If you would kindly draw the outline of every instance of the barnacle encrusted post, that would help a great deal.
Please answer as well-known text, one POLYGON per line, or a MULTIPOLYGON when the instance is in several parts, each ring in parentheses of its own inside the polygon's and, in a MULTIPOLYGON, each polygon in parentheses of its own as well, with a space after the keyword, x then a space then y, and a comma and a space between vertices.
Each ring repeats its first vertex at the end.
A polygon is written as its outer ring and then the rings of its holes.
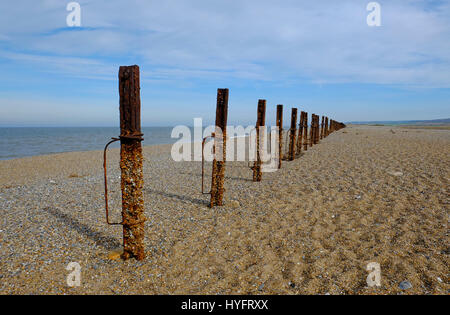
POLYGON ((143 158, 141 141, 143 140, 141 130, 140 108, 141 104, 140 99, 140 80, 139 67, 136 65, 132 66, 122 66, 119 70, 120 117, 120 135, 121 147, 120 158, 121 178, 123 234, 123 250, 122 259, 128 259, 133 257, 139 260, 145 259, 144 244, 144 223, 146 219, 144 215, 143 182, 143 158))

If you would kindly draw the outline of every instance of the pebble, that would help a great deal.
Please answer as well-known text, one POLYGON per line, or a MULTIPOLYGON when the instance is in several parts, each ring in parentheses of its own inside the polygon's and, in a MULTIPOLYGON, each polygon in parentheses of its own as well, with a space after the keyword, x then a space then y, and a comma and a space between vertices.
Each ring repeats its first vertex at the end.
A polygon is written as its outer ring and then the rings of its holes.
POLYGON ((108 255, 108 259, 113 260, 120 260, 120 257, 122 253, 122 250, 115 250, 111 251, 108 255))
POLYGON ((264 288, 264 283, 263 283, 259 285, 258 290, 258 291, 262 291, 264 288))
POLYGON ((234 208, 240 207, 240 203, 236 200, 232 200, 230 203, 230 205, 233 209, 234 208))
POLYGON ((408 281, 402 281, 401 283, 400 281, 399 288, 402 290, 406 290, 412 288, 412 284, 408 281))

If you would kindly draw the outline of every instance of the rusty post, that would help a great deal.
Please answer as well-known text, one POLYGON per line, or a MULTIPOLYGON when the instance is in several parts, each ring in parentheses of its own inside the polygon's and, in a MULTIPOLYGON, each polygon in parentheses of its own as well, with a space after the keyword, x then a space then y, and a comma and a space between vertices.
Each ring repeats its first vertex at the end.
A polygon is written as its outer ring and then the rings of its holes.
POLYGON ((315 134, 315 143, 313 144, 318 144, 320 141, 320 116, 318 115, 315 116, 315 122, 316 120, 315 125, 316 129, 315 134))
POLYGON ((326 117, 322 116, 321 122, 320 133, 320 139, 322 140, 324 137, 324 118, 326 117))
POLYGON ((278 167, 280 170, 283 157, 282 147, 283 137, 283 105, 277 105, 276 124, 278 128, 279 136, 279 140, 278 138, 279 144, 279 160, 278 167))
POLYGON ((262 177, 261 164, 262 164, 261 159, 261 144, 260 140, 261 134, 261 130, 265 125, 266 102, 266 100, 261 100, 261 98, 258 102, 257 114, 256 131, 256 160, 252 168, 253 172, 253 182, 257 182, 261 181, 262 177))
POLYGON ((126 259, 134 257, 138 260, 142 260, 145 258, 144 245, 144 223, 146 219, 144 215, 143 184, 143 159, 141 142, 142 138, 140 116, 140 75, 138 65, 132 66, 121 66, 119 70, 120 117, 120 139, 121 145, 120 156, 122 203, 123 247, 122 259, 126 259))
POLYGON ((312 114, 311 129, 311 141, 312 145, 316 144, 316 115, 314 114, 312 114))
POLYGON ((291 117, 291 124, 289 136, 290 141, 289 146, 289 160, 292 161, 294 160, 295 156, 295 141, 296 137, 297 117, 297 108, 292 108, 291 117))
POLYGON ((314 139, 313 141, 314 133, 314 118, 315 114, 312 114, 311 117, 310 135, 309 142, 309 146, 312 147, 313 143, 314 139))
POLYGON ((305 112, 304 121, 304 142, 303 140, 304 151, 307 151, 308 149, 308 114, 309 113, 305 112))
POLYGON ((311 139, 310 142, 311 140, 310 146, 314 145, 315 143, 315 130, 316 132, 315 119, 316 115, 314 114, 312 114, 311 121, 311 132, 310 130, 311 135, 311 139))
POLYGON ((219 206, 223 206, 224 182, 226 155, 226 130, 228 110, 228 103, 229 89, 218 89, 217 95, 216 118, 216 129, 214 141, 214 150, 215 154, 213 162, 212 172, 211 195, 210 207, 219 206))
POLYGON ((317 144, 317 139, 318 123, 317 125, 318 119, 317 121, 318 116, 314 114, 314 118, 313 121, 314 125, 313 136, 313 145, 317 144))
POLYGON ((299 155, 300 155, 302 146, 303 126, 304 118, 304 113, 305 112, 301 111, 300 116, 298 133, 297 140, 297 150, 296 154, 299 155))

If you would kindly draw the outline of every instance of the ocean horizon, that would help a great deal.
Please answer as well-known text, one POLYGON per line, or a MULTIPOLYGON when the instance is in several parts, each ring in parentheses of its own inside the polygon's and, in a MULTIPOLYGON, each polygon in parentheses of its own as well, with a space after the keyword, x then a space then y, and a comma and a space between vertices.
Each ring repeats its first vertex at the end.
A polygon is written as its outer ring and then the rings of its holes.
MULTIPOLYGON (((118 137, 120 134, 120 127, 0 127, 0 160, 7 160, 19 158, 43 155, 71 152, 103 150, 106 144, 110 141, 112 137, 118 137)), ((143 146, 159 145, 164 144, 172 144, 180 140, 181 136, 177 138, 172 138, 171 134, 174 127, 141 127, 144 137, 143 146)), ((120 148, 120 142, 110 144, 109 148, 120 148)), ((191 136, 194 136, 194 128, 187 126, 191 131, 191 136)))
MULTIPOLYGON (((106 144, 113 137, 119 136, 120 132, 120 127, 0 127, 0 160, 5 160, 26 157, 68 152, 85 151, 102 150, 106 144)), ((170 137, 173 127, 142 127, 144 137, 143 146, 174 143, 179 139, 170 137)), ((110 147, 119 147, 119 143, 113 143, 110 147)))

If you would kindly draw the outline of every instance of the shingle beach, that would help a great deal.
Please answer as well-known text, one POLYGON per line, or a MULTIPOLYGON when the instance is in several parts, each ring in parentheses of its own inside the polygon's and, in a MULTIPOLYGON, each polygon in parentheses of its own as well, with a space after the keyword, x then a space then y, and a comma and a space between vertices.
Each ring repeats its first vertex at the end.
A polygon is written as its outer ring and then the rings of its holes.
MULTIPOLYGON (((121 226, 108 226, 105 221, 102 151, 67 153, 0 161, 0 294, 398 294, 449 294, 449 248, 448 225, 450 197, 450 130, 407 129, 383 126, 350 126, 332 134, 291 162, 284 162, 281 171, 263 174, 262 183, 253 183, 251 171, 245 162, 226 162, 225 203, 224 207, 208 208, 209 196, 201 194, 201 162, 174 162, 170 156, 171 145, 144 146, 145 213, 147 218, 145 239, 147 258, 143 261, 110 259, 111 254, 122 246, 121 226), (81 286, 72 288, 66 284, 67 266, 72 261, 81 265, 81 286), (375 261, 381 266, 381 287, 367 287, 367 265, 375 261), (412 286, 406 289, 399 284, 407 280, 412 286)), ((120 171, 118 167, 118 149, 111 149, 108 154, 111 220, 120 220, 120 171)), ((207 163, 207 186, 210 181, 210 163, 207 163)))

